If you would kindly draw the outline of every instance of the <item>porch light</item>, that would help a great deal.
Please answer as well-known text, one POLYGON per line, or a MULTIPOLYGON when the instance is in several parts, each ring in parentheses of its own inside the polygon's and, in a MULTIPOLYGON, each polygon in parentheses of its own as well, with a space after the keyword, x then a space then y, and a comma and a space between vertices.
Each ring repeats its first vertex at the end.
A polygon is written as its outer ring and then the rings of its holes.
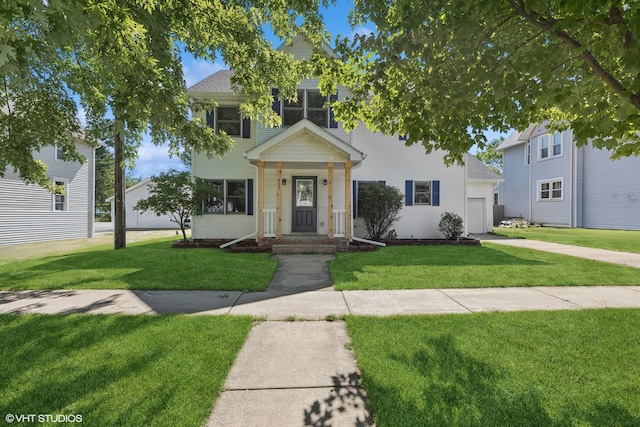
POLYGON ((287 181, 286 178, 283 178, 281 182, 283 184, 281 185, 286 185, 287 181))
POLYGON ((323 185, 326 185, 324 186, 328 185, 328 181, 325 177, 325 179, 323 179, 323 185))

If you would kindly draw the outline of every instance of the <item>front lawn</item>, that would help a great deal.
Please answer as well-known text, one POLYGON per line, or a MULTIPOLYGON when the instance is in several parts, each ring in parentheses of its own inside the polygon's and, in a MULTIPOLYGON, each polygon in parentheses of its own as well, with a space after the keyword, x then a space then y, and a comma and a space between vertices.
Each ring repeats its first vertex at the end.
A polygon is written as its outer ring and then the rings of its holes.
POLYGON ((530 227, 532 228, 494 228, 494 234, 510 237, 521 238, 588 247, 635 253, 640 253, 640 231, 610 230, 605 230, 570 228, 530 227))
POLYGON ((357 361, 362 373, 363 385, 371 402, 371 410, 378 427, 453 426, 640 426, 640 310, 605 310, 507 313, 382 318, 348 316, 347 323, 357 361))
POLYGON ((328 264, 336 290, 406 289, 507 287, 590 285, 640 285, 640 276, 637 269, 562 255, 484 242, 482 246, 389 246, 374 252, 341 254, 328 264))
POLYGON ((23 414, 80 415, 83 421, 64 425, 134 426, 202 426, 208 417, 234 360, 252 326, 252 319, 247 317, 195 316, 125 316, 77 315, 55 316, 29 315, 0 315, 0 414, 23 414))
POLYGON ((223 290, 258 291, 266 289, 277 267, 277 261, 269 259, 269 254, 259 253, 229 253, 218 249, 204 248, 170 248, 174 237, 131 244, 126 249, 113 250, 111 246, 88 247, 68 254, 27 259, 0 264, 0 290, 77 289, 187 290, 223 290))

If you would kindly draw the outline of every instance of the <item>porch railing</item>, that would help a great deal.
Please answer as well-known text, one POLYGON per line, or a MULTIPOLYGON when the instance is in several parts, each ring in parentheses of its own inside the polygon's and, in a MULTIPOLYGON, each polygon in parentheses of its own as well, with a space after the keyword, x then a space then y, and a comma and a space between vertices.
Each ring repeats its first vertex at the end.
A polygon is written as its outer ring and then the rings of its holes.
POLYGON ((276 209, 263 209, 263 223, 264 237, 276 237, 276 209))
POLYGON ((333 228, 335 237, 342 237, 346 236, 346 210, 342 209, 333 209, 333 228))

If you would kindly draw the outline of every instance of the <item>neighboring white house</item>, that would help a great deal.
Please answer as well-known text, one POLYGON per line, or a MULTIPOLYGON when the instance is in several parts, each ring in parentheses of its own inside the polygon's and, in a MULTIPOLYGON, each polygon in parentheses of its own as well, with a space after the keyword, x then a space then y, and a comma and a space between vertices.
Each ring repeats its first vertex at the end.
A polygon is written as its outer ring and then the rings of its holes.
POLYGON ((549 133, 544 125, 530 125, 524 132, 514 132, 497 148, 503 151, 503 168, 504 184, 503 201, 506 217, 522 217, 535 223, 553 226, 588 228, 640 230, 640 157, 634 157, 610 160, 611 152, 594 148, 590 145, 576 147, 571 129, 558 133, 549 133))
MULTIPOLYGON (((443 238, 437 227, 443 212, 454 212, 464 218, 468 233, 491 231, 493 189, 500 179, 497 175, 485 176, 474 157, 468 156, 467 163, 475 166, 446 166, 443 161, 444 152, 436 151, 426 155, 422 145, 406 146, 402 136, 388 136, 370 131, 362 124, 348 134, 336 120, 326 102, 348 96, 349 89, 339 86, 336 94, 324 97, 319 93, 317 79, 305 79, 298 88, 298 102, 287 102, 279 98, 277 89, 273 89, 273 109, 281 116, 283 124, 278 128, 269 128, 241 116, 238 108, 241 100, 231 89, 230 71, 219 71, 188 89, 192 98, 212 98, 219 104, 215 112, 199 116, 217 130, 224 130, 235 139, 235 148, 223 157, 210 159, 204 154, 194 153, 192 157, 192 174, 209 181, 218 193, 205 202, 203 215, 195 217, 192 222, 193 239, 234 239, 255 234, 256 240, 294 234, 316 234, 334 238, 366 237, 366 232, 358 213, 358 190, 361 185, 374 181, 397 187, 405 194, 405 205, 400 213, 400 220, 393 226, 399 238, 443 238)), ((296 37, 292 45, 279 48, 299 58, 309 58, 313 48, 303 37, 296 37)), ((324 54, 335 55, 325 44, 324 54)))
MULTIPOLYGON (((157 216, 153 211, 147 211, 143 212, 132 209, 139 200, 148 198, 150 187, 153 184, 151 178, 125 189, 125 214, 126 222, 125 226, 127 230, 146 229, 166 229, 179 228, 178 224, 171 221, 168 215, 157 216)), ((114 196, 105 200, 111 203, 111 219, 115 218, 115 207, 114 196)))
POLYGON ((94 148, 77 139, 76 146, 80 154, 84 155, 87 161, 83 164, 64 160, 62 150, 57 147, 48 146, 35 153, 33 157, 47 164, 47 174, 55 184, 64 189, 56 195, 37 185, 27 185, 10 167, 5 170, 4 177, 0 178, 0 245, 5 245, 78 238, 92 238, 94 230, 95 192, 94 186, 95 178, 95 152, 94 148))

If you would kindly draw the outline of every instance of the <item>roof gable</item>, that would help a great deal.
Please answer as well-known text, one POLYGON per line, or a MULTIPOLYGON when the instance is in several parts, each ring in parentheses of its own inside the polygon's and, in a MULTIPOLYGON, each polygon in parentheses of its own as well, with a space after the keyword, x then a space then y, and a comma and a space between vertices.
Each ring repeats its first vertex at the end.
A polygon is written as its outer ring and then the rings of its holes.
POLYGON ((246 152, 245 157, 251 161, 274 161, 317 162, 343 162, 350 161, 357 164, 363 160, 364 154, 352 146, 343 141, 324 129, 319 127, 307 119, 303 119, 295 124, 246 152))

